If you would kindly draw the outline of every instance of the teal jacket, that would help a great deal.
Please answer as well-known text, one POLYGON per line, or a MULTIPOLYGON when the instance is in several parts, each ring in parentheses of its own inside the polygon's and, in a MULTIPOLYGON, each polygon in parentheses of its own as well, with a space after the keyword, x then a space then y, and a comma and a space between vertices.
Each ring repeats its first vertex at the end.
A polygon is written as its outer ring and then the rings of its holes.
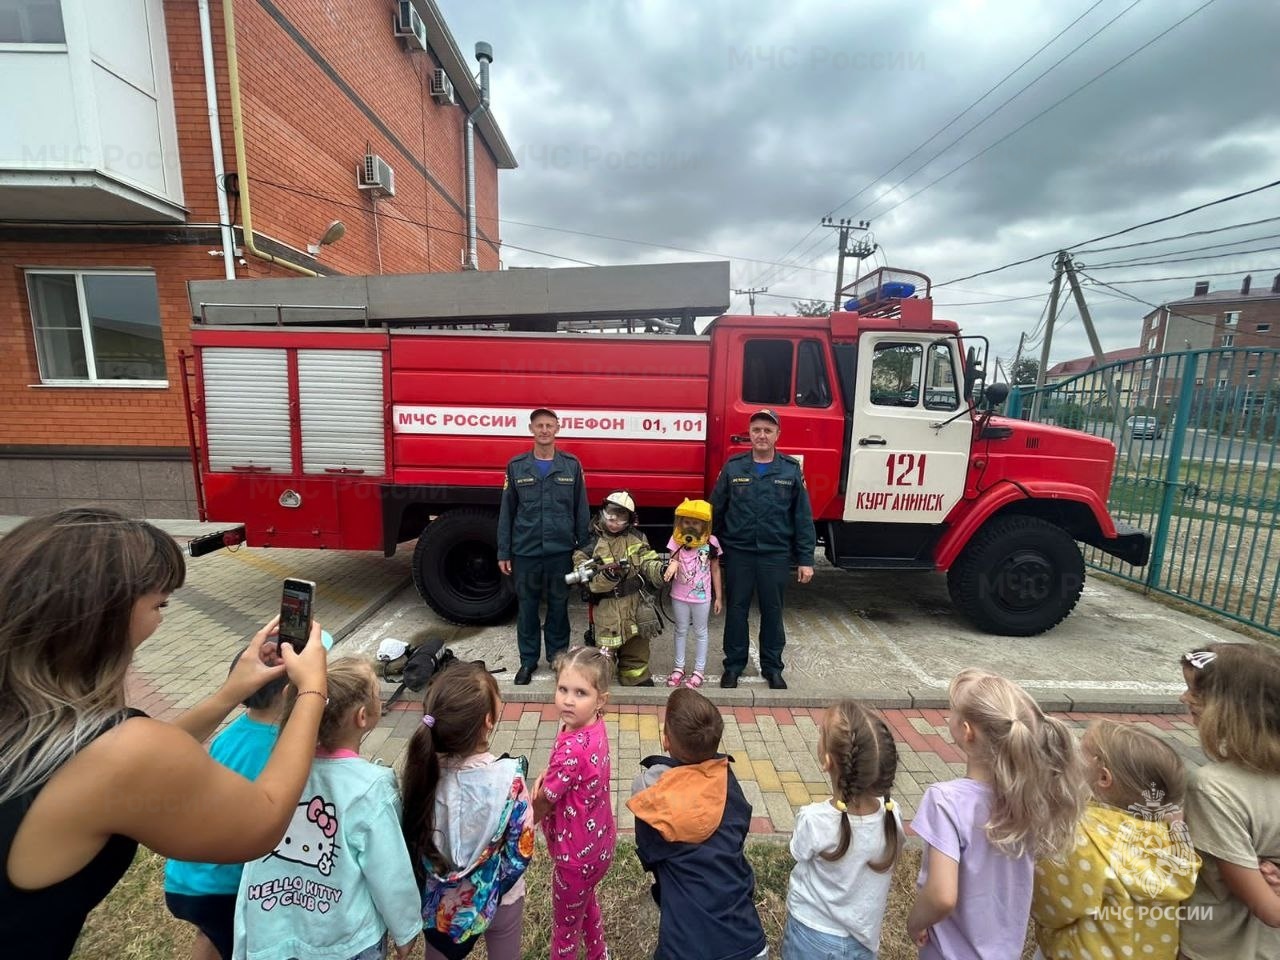
POLYGON ((796 566, 813 566, 816 541, 812 512, 799 461, 778 451, 762 475, 758 475, 750 451, 730 457, 721 472, 712 493, 713 530, 731 563, 731 553, 739 551, 786 557, 796 566))
POLYGON ((513 457, 507 465, 497 530, 497 560, 511 560, 514 556, 539 557, 570 553, 587 541, 590 513, 582 468, 577 458, 558 449, 546 478, 539 473, 532 451, 513 457))

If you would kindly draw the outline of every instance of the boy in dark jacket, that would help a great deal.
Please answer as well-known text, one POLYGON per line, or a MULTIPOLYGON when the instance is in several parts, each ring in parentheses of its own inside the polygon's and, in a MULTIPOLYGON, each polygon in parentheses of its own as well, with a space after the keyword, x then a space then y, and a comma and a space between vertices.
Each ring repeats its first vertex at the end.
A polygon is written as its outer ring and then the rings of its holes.
POLYGON ((765 935, 754 903, 754 873, 743 852, 752 812, 730 767, 730 757, 717 753, 724 723, 715 705, 695 690, 678 687, 668 699, 662 743, 671 756, 653 756, 643 760, 627 805, 635 816, 637 853, 644 869, 654 874, 653 894, 661 912, 655 960, 696 956, 710 960, 746 960, 767 955, 765 935))

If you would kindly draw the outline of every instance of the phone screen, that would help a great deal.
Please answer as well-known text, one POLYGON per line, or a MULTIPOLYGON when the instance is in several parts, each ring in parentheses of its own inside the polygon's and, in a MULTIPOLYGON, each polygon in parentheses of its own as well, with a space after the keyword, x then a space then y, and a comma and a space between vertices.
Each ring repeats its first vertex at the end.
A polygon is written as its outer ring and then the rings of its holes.
POLYGON ((311 630, 312 614, 315 586, 314 582, 295 579, 285 579, 283 587, 278 637, 281 642, 290 642, 296 651, 301 651, 306 644, 311 630))

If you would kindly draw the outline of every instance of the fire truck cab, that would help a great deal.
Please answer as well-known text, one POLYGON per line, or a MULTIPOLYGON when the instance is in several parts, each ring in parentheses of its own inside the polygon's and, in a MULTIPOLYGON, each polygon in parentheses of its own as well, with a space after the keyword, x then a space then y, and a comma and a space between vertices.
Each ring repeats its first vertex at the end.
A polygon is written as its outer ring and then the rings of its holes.
POLYGON ((954 322, 934 318, 928 278, 910 271, 880 269, 848 287, 849 299, 827 317, 717 316, 699 335, 693 317, 720 295, 699 298, 699 307, 605 303, 603 270, 634 284, 658 283, 649 300, 694 296, 676 281, 701 268, 696 282, 715 289, 721 281, 728 296, 727 264, 661 265, 680 270, 662 277, 635 272, 655 267, 505 271, 527 290, 531 273, 566 291, 554 312, 514 312, 501 298, 467 304, 466 275, 447 275, 456 289, 444 317, 435 301, 404 296, 412 277, 193 282, 193 390, 188 404, 202 519, 242 523, 243 527, 193 546, 195 553, 241 539, 252 545, 384 551, 414 540, 413 579, 425 601, 447 620, 488 624, 508 617, 515 605, 510 583, 498 572, 495 551, 498 500, 507 459, 528 449, 530 410, 543 406, 558 410, 559 444, 582 461, 593 508, 611 489, 628 488, 640 506, 640 519, 660 548, 670 529, 672 510, 685 497, 706 497, 727 457, 749 449, 749 416, 761 407, 776 408, 782 420, 779 449, 801 460, 819 540, 828 562, 844 569, 897 569, 945 573, 955 607, 983 631, 1008 635, 1039 634, 1060 622, 1076 604, 1085 582, 1081 543, 1145 565, 1150 539, 1143 532, 1116 525, 1106 509, 1116 450, 1106 438, 993 414, 1008 389, 984 383, 981 342, 966 341, 954 322), (375 294, 384 280, 400 291, 393 312, 375 294), (564 310, 570 287, 584 289, 579 314, 564 310), (367 289, 363 305, 348 281, 359 279, 367 289))

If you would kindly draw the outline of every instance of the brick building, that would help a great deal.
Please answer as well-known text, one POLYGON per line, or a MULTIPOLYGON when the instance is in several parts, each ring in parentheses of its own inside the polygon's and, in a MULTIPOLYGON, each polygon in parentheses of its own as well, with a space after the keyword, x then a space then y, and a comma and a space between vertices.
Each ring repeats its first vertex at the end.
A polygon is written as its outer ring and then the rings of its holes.
POLYGON ((113 502, 137 516, 192 516, 194 509, 180 354, 189 344, 188 280, 497 269, 499 265, 497 171, 517 165, 482 91, 432 0, 345 0, 341 4, 286 0, 32 0, 0 13, 0 268, 0 508, 0 514, 32 514, 70 502, 113 502), (473 129, 472 191, 467 190, 467 129, 473 129))
MULTIPOLYGON (((1144 356, 1190 350, 1222 350, 1198 361, 1196 387, 1230 396, 1232 405, 1251 406, 1280 387, 1277 378, 1280 368, 1271 352, 1280 346, 1280 272, 1268 284, 1254 285, 1252 277, 1245 277, 1239 287, 1211 292, 1209 281, 1197 281, 1191 297, 1165 303, 1144 316, 1140 343, 1144 356)), ((1180 380, 1176 374, 1180 366, 1152 360, 1143 375, 1140 392, 1166 405, 1174 401, 1180 380)))

